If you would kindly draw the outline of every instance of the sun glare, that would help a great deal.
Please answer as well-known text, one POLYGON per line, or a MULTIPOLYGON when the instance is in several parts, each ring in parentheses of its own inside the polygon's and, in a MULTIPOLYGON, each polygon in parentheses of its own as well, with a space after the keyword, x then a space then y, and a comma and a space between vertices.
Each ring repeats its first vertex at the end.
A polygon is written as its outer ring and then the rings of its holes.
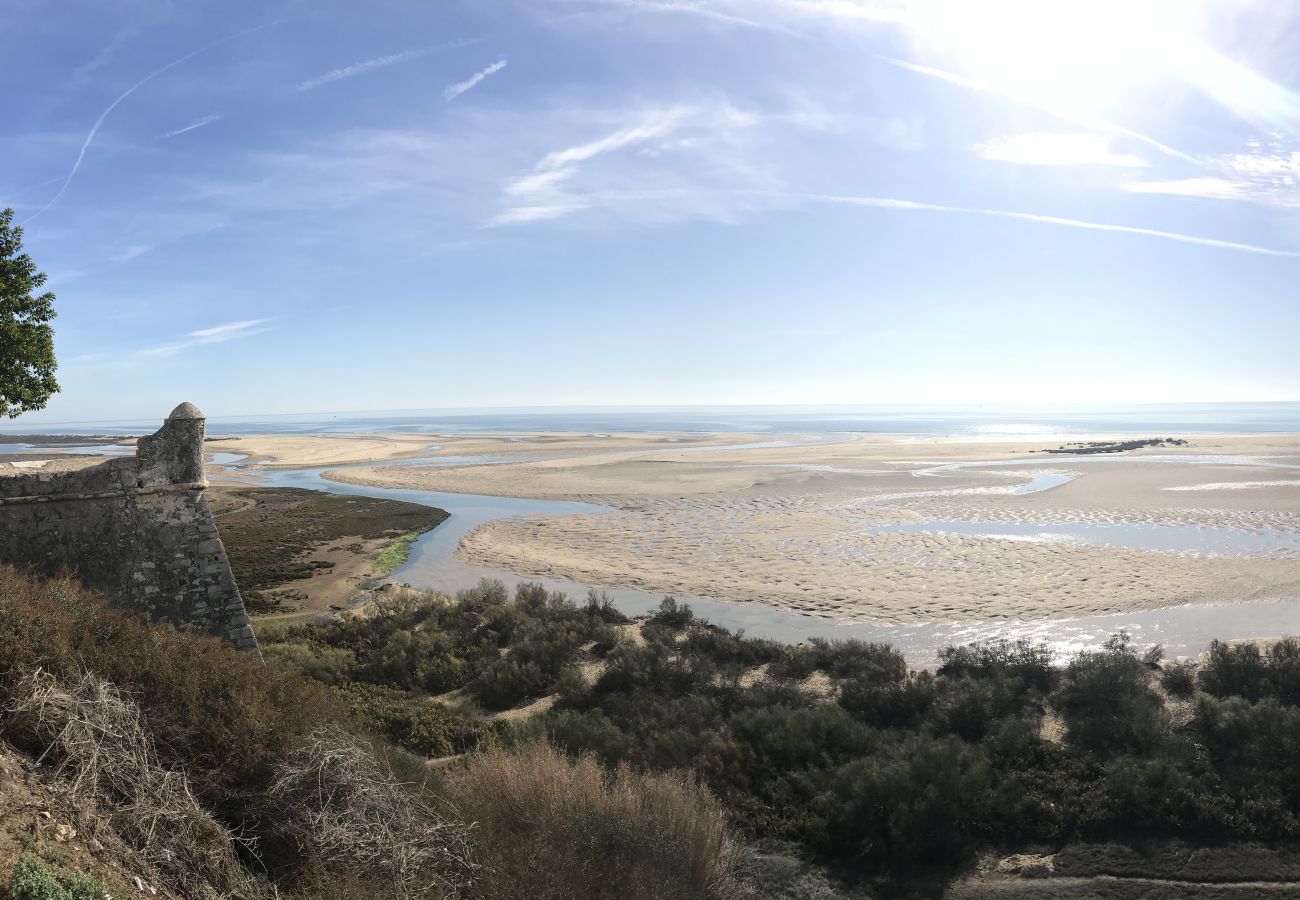
POLYGON ((1002 92, 1081 113, 1097 113, 1124 103, 1130 90, 1161 67, 1165 46, 1174 40, 1169 23, 1178 19, 1164 3, 1137 3, 1106 0, 1084 4, 1052 2, 1048 0, 998 0, 986 3, 972 3, 967 0, 943 0, 915 8, 918 38, 931 50, 945 55, 959 65, 963 74, 1002 92))

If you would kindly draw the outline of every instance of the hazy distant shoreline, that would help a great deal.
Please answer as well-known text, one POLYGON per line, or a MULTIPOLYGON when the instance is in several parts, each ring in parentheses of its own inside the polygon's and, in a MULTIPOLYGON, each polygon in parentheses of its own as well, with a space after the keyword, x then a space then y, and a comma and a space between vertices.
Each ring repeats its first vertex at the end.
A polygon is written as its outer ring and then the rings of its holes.
MULTIPOLYGON (((269 434, 540 432, 606 433, 611 432, 738 433, 813 433, 846 432, 903 436, 1006 437, 1106 435, 1125 434, 1300 433, 1300 401, 1293 402, 1148 405, 966 406, 892 405, 852 407, 660 407, 613 409, 411 410, 209 417, 208 430, 212 435, 269 434)), ((0 443, 14 434, 148 434, 154 426, 152 419, 42 423, 28 416, 21 424, 0 425, 0 443)))

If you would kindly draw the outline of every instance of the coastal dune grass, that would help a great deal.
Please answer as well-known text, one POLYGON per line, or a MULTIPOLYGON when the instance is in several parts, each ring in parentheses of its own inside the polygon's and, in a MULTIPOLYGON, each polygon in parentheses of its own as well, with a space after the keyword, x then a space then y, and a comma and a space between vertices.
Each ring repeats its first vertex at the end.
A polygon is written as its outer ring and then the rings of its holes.
POLYGON ((475 822, 484 873, 481 894, 505 900, 560 900, 564 898, 622 898, 626 900, 660 900, 664 898, 738 898, 744 896, 736 878, 737 848, 729 833, 725 808, 694 776, 683 773, 643 774, 622 765, 609 772, 590 754, 571 759, 541 739, 514 749, 495 748, 474 755, 463 768, 449 775, 449 797, 466 819, 475 822))

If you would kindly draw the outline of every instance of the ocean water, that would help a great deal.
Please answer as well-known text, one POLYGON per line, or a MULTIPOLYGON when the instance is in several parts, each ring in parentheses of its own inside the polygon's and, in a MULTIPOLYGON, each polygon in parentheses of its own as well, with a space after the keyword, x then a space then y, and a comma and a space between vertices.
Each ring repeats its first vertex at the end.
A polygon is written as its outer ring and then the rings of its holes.
MULTIPOLYGON (((1147 405, 965 406, 914 405, 583 408, 361 411, 278 415, 215 416, 208 419, 209 434, 445 433, 566 431, 597 434, 621 432, 769 433, 782 434, 866 433, 923 436, 1068 439, 1075 434, 1138 434, 1154 436, 1203 433, 1300 432, 1300 402, 1147 405)), ((0 425, 0 434, 138 434, 153 431, 162 417, 144 420, 45 422, 21 420, 0 425)))

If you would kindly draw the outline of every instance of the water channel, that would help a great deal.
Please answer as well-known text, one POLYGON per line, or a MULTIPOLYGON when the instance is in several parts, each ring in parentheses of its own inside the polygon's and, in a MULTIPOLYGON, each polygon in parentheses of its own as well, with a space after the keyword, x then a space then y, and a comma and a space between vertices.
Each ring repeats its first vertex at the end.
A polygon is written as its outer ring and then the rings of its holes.
MULTIPOLYGON (((1128 631, 1139 644, 1161 644, 1171 657, 1196 655, 1213 639, 1265 638, 1300 631, 1300 601, 1258 601, 1218 605, 1172 607, 1149 611, 1046 620, 933 621, 899 625, 847 622, 787 611, 759 603, 679 596, 710 622, 751 635, 795 643, 813 637, 887 642, 900 649, 915 668, 932 666, 943 647, 991 638, 1028 639, 1050 643, 1061 659, 1078 650, 1096 646, 1118 630, 1128 631)), ((473 565, 455 558, 460 539, 489 521, 525 516, 609 515, 617 510, 594 504, 355 485, 323 478, 324 472, 353 466, 255 471, 259 482, 273 486, 304 488, 338 494, 389 498, 445 509, 451 517, 415 542, 408 561, 391 578, 421 588, 453 591, 473 586, 482 578, 498 579, 508 586, 532 581, 580 600, 590 590, 605 592, 627 615, 644 615, 658 606, 663 594, 613 586, 592 585, 564 579, 522 576, 505 570, 473 565)), ((1089 543, 1172 552, 1228 552, 1252 554, 1300 553, 1300 533, 1283 531, 1250 532, 1239 529, 1184 526, 1072 524, 1052 525, 936 521, 902 526, 880 526, 881 530, 942 531, 1032 539, 1081 540, 1089 543)), ((520 461, 518 457, 449 457, 400 460, 401 465, 450 466, 520 461)), ((1061 473, 1044 473, 1052 477, 1034 478, 1013 493, 1049 489, 1062 483, 1061 473)), ((213 464, 239 468, 239 454, 211 454, 213 464)), ((963 464, 954 468, 1027 464, 1018 460, 963 464)), ((1262 461, 1216 457, 1218 464, 1260 465, 1262 461)), ((1128 457, 1148 461, 1187 461, 1186 457, 1128 457)), ((1049 464, 1097 461, 1090 458, 1041 460, 1049 464)))

